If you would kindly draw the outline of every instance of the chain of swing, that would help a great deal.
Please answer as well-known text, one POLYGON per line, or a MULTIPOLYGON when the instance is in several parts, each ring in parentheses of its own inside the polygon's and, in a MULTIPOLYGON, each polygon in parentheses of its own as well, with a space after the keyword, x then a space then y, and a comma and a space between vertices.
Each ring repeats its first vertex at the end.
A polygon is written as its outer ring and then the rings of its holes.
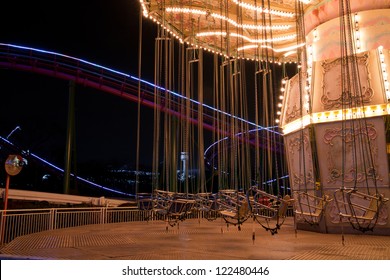
MULTIPOLYGON (((342 185, 335 198, 340 215, 340 221, 342 222, 344 217, 348 220, 352 227, 363 232, 368 231, 372 231, 377 224, 381 208, 386 199, 379 193, 377 183, 377 170, 373 152, 373 143, 369 131, 372 127, 363 112, 363 118, 352 118, 343 113, 342 133, 342 185), (345 186, 351 169, 354 170, 352 186, 345 186), (361 202, 355 202, 359 198, 361 202)), ((357 52, 356 39, 353 30, 353 20, 349 1, 344 0, 339 2, 340 17, 341 69, 341 95, 343 112, 345 112, 356 107, 362 107, 364 111, 365 104, 359 70, 359 55, 357 52)))
MULTIPOLYGON (((197 194, 216 191, 227 196, 225 202, 233 202, 232 209, 226 208, 225 222, 239 225, 251 215, 264 228, 274 235, 283 223, 289 201, 282 198, 287 192, 287 188, 281 189, 281 174, 285 175, 285 163, 281 150, 274 147, 280 144, 280 136, 268 127, 274 127, 275 106, 277 98, 275 94, 277 85, 276 78, 277 70, 273 58, 273 38, 272 29, 267 29, 266 25, 272 25, 271 13, 255 13, 255 24, 260 23, 265 27, 255 33, 256 38, 269 43, 269 48, 257 48, 256 55, 255 70, 253 76, 254 96, 248 96, 247 78, 245 60, 237 58, 238 54, 231 47, 228 39, 221 37, 218 42, 226 55, 222 56, 215 54, 212 59, 213 79, 212 91, 214 107, 229 114, 221 114, 216 111, 214 118, 214 131, 210 139, 216 143, 216 161, 212 164, 211 179, 206 178, 206 169, 204 161, 205 139, 203 123, 204 82, 203 75, 205 62, 201 48, 181 44, 177 47, 170 33, 159 25, 155 42, 154 83, 159 87, 155 87, 153 139, 152 189, 172 194, 180 193, 181 197, 192 198, 197 194), (239 120, 248 118, 253 115, 258 128, 255 132, 255 140, 253 145, 248 123, 239 120), (168 113, 168 109, 180 106, 180 117, 174 116, 168 113), (186 97, 178 99, 167 92, 176 91, 186 97), (196 114, 192 104, 190 100, 197 100, 196 114), (249 105, 254 103, 254 113, 249 111, 249 105), (197 121, 197 127, 192 121, 195 117, 197 121), (228 137, 229 141, 221 141, 228 137)), ((229 1, 221 2, 220 13, 229 16, 229 1)), ((242 6, 236 5, 237 23, 243 23, 242 6)), ((266 10, 271 8, 271 0, 254 1, 266 10)), ((228 23, 221 21, 220 30, 227 34, 232 30, 228 23)), ((196 34, 199 18, 193 17, 191 23, 192 34, 196 34)), ((236 45, 243 45, 243 37, 235 36, 236 45)), ((172 14, 163 14, 163 21, 172 14)), ((244 33, 238 27, 235 33, 244 33)), ((160 8, 164 10, 164 0, 160 8)), ((184 29, 184 16, 181 25, 184 29)))

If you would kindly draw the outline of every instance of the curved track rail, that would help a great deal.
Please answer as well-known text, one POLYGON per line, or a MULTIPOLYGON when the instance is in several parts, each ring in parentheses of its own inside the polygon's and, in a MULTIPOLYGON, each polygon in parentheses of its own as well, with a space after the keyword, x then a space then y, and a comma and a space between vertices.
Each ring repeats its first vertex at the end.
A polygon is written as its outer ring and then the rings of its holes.
MULTIPOLYGON (((249 129, 267 129, 254 123, 215 108, 206 104, 200 104, 198 101, 191 99, 191 113, 189 118, 181 113, 181 108, 186 97, 172 91, 163 88, 141 79, 85 60, 62 54, 44 50, 10 44, 0 43, 0 67, 10 69, 35 73, 65 80, 73 81, 77 84, 100 90, 107 93, 135 102, 139 102, 143 105, 154 108, 158 108, 159 110, 176 116, 182 119, 186 119, 192 123, 198 124, 198 114, 197 110, 199 106, 203 106, 203 127, 209 130, 216 131, 217 118, 220 124, 220 119, 217 115, 224 115, 231 119, 248 124, 249 129), (140 88, 140 96, 137 95, 140 88)), ((222 131, 223 134, 229 135, 228 131, 222 131)))
MULTIPOLYGON (((162 112, 166 112, 194 124, 199 125, 198 120, 198 109, 202 105, 203 117, 203 128, 213 131, 219 130, 215 126, 231 128, 230 125, 221 125, 221 116, 224 115, 226 120, 245 123, 249 131, 267 131, 281 135, 281 134, 272 128, 263 127, 242 118, 235 116, 206 104, 200 104, 197 100, 190 99, 190 117, 183 115, 181 107, 188 102, 183 102, 188 101, 186 97, 174 92, 155 85, 149 82, 138 78, 85 60, 54 52, 12 44, 0 43, 0 68, 34 73, 64 80, 73 81, 77 84, 96 89, 121 98, 147 106, 152 108, 156 108, 162 112)), ((256 144, 254 137, 241 137, 248 132, 236 131, 236 136, 243 141, 248 141, 252 144, 256 144)), ((268 139, 260 134, 258 145, 265 148, 269 148, 268 139)), ((205 156, 207 160, 216 156, 212 149, 213 143, 206 151, 205 156)), ((231 136, 231 131, 218 131, 224 135, 231 136)), ((277 150, 282 151, 282 142, 279 142, 277 150)), ((242 126, 237 125, 236 129, 242 126)))

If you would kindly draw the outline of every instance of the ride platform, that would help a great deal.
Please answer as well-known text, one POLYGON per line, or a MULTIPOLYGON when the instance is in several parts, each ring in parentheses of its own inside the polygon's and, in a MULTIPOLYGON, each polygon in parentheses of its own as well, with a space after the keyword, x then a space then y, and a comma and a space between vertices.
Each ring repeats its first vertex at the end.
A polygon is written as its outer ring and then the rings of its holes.
POLYGON ((227 226, 225 222, 219 219, 211 222, 204 219, 188 219, 180 223, 180 227, 174 226, 166 230, 164 221, 148 221, 84 226, 64 229, 47 231, 19 237, 4 246, 0 251, 0 259, 48 259, 71 260, 390 260, 390 236, 381 236, 369 234, 345 234, 343 246, 341 234, 328 234, 310 231, 299 230, 295 233, 293 218, 288 217, 277 234, 272 235, 250 219, 241 225, 241 230, 232 225, 227 226), (255 240, 251 238, 255 232, 255 240))

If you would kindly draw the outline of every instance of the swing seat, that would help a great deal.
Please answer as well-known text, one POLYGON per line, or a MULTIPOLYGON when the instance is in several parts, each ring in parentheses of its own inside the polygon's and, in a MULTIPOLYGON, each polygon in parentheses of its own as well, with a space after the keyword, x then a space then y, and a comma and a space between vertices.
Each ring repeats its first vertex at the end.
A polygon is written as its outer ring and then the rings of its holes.
POLYGON ((190 214, 192 210, 195 203, 195 201, 193 200, 183 199, 179 198, 172 201, 171 202, 165 214, 169 217, 175 219, 179 219, 179 220, 183 219, 186 215, 190 214))
POLYGON ((220 211, 220 213, 222 216, 226 216, 232 218, 237 218, 237 213, 236 211, 222 210, 224 211, 220 211))
POLYGON ((196 209, 200 211, 206 211, 204 212, 210 211, 217 210, 217 201, 216 196, 210 193, 198 193, 196 196, 195 201, 196 199, 196 209))
POLYGON ((219 192, 218 196, 218 200, 219 208, 222 211, 229 211, 233 212, 240 207, 243 202, 247 200, 244 194, 239 192, 235 190, 224 190, 219 192))
POLYGON ((218 205, 219 213, 226 222, 232 224, 237 224, 239 225, 246 221, 250 215, 248 203, 246 196, 242 193, 236 190, 221 190, 218 195, 218 205))
POLYGON ((328 202, 330 201, 328 196, 318 197, 310 194, 306 192, 295 192, 297 199, 297 203, 298 207, 294 210, 294 213, 308 217, 319 218, 323 212, 328 202))
POLYGON ((196 204, 195 204, 194 208, 198 209, 197 210, 203 214, 203 217, 210 221, 214 220, 216 219, 218 215, 217 215, 219 208, 219 201, 216 195, 217 194, 207 193, 198 193, 195 197, 196 204))
POLYGON ((370 221, 376 218, 380 209, 382 205, 383 204, 389 200, 380 195, 378 196, 364 195, 366 194, 359 193, 355 191, 352 191, 349 193, 350 197, 351 205, 355 210, 358 209, 360 214, 361 215, 355 215, 354 218, 359 220, 363 220, 370 221), (357 204, 357 203, 352 202, 353 199, 355 195, 366 203, 357 204))
POLYGON ((287 195, 283 198, 281 198, 258 189, 256 187, 252 187, 251 191, 251 195, 248 194, 248 199, 251 205, 251 210, 252 214, 256 217, 260 217, 265 219, 270 220, 278 218, 284 218, 286 215, 288 207, 291 203, 291 199, 289 195, 287 195))
POLYGON ((220 214, 223 216, 229 217, 235 219, 241 219, 245 218, 248 214, 248 204, 245 200, 237 209, 224 210, 220 211, 220 214))
POLYGON ((364 193, 358 191, 354 189, 340 189, 335 192, 335 201, 338 208, 340 217, 347 218, 349 222, 353 224, 357 224, 361 223, 370 225, 370 223, 378 218, 379 212, 381 208, 389 199, 384 197, 380 194, 376 195, 371 195, 364 193), (339 192, 339 198, 336 197, 339 192))
POLYGON ((137 205, 139 210, 152 210, 153 208, 154 203, 153 201, 152 194, 148 193, 141 193, 137 194, 137 205))
POLYGON ((276 234, 283 224, 287 215, 287 211, 293 200, 287 195, 283 197, 273 195, 257 188, 257 186, 253 186, 247 193, 247 196, 250 208, 251 213, 255 221, 262 226, 265 230, 270 232, 272 235, 276 234))

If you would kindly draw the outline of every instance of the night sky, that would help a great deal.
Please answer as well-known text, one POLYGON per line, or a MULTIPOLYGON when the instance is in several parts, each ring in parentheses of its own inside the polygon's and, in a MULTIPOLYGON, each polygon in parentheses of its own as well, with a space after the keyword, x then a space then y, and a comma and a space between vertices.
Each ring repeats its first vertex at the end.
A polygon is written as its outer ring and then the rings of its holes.
MULTIPOLYGON (((59 2, 36 0, 38 1, 3 1, 1 6, 0 27, 0 42, 46 50, 78 58, 134 76, 138 76, 138 61, 140 9, 138 0, 73 0, 59 2)), ((116 179, 106 170, 123 168, 135 171, 136 163, 137 123, 137 103, 80 85, 76 85, 75 106, 75 140, 71 169, 72 173, 110 188, 132 193, 134 189, 127 189, 126 179, 116 179)), ((61 168, 65 168, 65 154, 68 112, 69 82, 51 77, 9 69, 0 69, 0 136, 5 138, 17 127, 22 128, 13 133, 9 140, 24 150, 43 158, 61 168)), ((11 188, 55 192, 63 192, 63 175, 31 160, 22 172, 11 180, 11 188)), ((142 118, 140 156, 140 170, 151 171, 153 135, 153 109, 142 105, 141 112, 142 118)), ((142 60, 142 79, 153 82, 154 66, 154 43, 157 29, 154 23, 143 18, 142 60)), ((100 192, 98 188, 87 185, 83 187, 74 182, 71 186, 71 193, 98 196, 114 196, 118 194, 107 192, 100 192)), ((4 188, 6 174, 3 163, 11 152, 0 145, 0 186, 4 188)))
MULTIPOLYGON (((139 17, 139 2, 135 0, 100 0, 88 1, 72 0, 63 2, 43 1, 3 1, 0 22, 0 42, 26 46, 60 53, 90 61, 138 77, 139 17)), ((0 112, 0 135, 5 137, 18 125, 22 129, 14 133, 10 140, 24 148, 63 167, 65 146, 68 103, 68 82, 40 75, 0 68, 1 95, 0 112)), ((76 153, 77 161, 82 163, 95 162, 115 164, 134 164, 136 151, 137 104, 93 89, 77 86, 76 91, 76 153)), ((144 35, 143 46, 143 69, 142 78, 152 82, 153 62, 149 58, 154 56, 152 48, 156 32, 155 24, 144 19, 143 24, 144 35)), ((142 128, 142 142, 145 147, 140 163, 147 165, 150 161, 152 140, 150 136, 153 126, 142 128)), ((143 107, 142 111, 146 121, 150 118, 151 109, 143 107)))

